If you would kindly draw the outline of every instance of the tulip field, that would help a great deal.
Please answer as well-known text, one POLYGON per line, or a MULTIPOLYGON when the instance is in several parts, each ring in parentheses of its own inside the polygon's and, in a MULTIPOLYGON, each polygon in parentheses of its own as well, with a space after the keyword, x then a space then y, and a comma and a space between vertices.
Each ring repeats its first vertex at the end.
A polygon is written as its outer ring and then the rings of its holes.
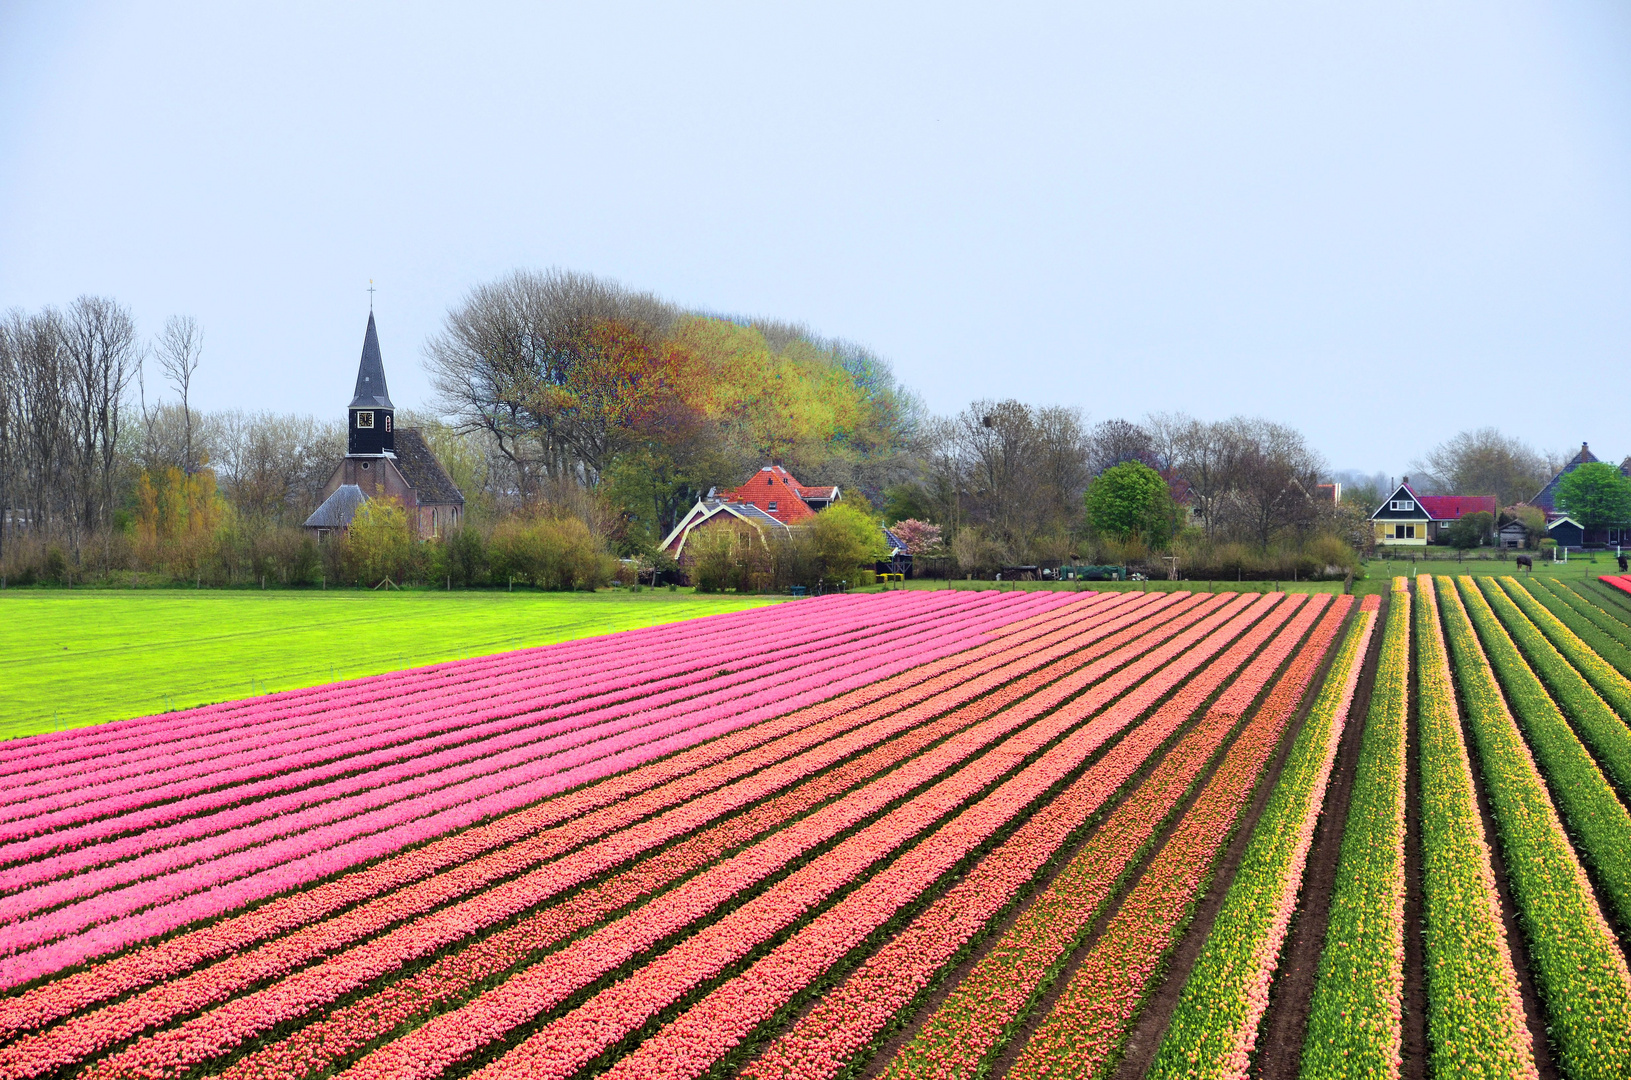
POLYGON ((478 1078, 849 1078, 1631 1075, 1631 727, 1631 583, 1421 577, 1381 598, 1277 593, 910 591, 811 598, 0 743, 0 1077, 478 1078))

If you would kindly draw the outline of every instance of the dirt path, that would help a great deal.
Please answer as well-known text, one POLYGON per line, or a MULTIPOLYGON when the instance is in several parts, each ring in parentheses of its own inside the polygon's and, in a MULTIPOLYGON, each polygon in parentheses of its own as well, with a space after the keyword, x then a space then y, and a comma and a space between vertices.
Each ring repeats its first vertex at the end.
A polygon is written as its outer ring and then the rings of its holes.
POLYGON ((1354 693, 1305 872, 1298 911, 1290 928, 1260 1033, 1254 1074, 1266 1080, 1296 1080, 1318 966, 1328 924, 1343 833, 1346 826, 1354 781, 1384 636, 1380 629, 1386 625, 1388 598, 1384 598, 1354 693))

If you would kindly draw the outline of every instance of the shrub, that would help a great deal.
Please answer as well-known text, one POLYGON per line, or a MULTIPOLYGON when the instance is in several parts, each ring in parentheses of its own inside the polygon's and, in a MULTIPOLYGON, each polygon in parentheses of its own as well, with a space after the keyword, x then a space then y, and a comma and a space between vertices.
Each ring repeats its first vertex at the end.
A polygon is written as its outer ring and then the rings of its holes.
POLYGON ((415 542, 403 506, 396 499, 369 499, 359 506, 342 542, 342 564, 345 577, 361 585, 375 585, 387 580, 399 584, 410 576, 414 568, 415 542))
POLYGON ((502 582, 512 580, 548 590, 592 589, 610 584, 616 568, 616 560, 608 554, 583 521, 575 517, 540 516, 530 519, 511 519, 496 527, 488 548, 488 559, 493 580, 502 582))

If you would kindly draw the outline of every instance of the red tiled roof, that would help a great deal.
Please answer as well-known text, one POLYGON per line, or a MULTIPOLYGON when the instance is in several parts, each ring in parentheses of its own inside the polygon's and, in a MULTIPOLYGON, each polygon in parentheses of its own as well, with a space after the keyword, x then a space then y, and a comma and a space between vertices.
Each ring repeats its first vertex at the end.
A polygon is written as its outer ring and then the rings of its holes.
POLYGON ((1465 515, 1482 511, 1495 515, 1499 510, 1496 496, 1416 496, 1422 508, 1432 519, 1440 521, 1454 521, 1465 515))
MULTIPOLYGON (((831 489, 804 489, 782 466, 769 466, 760 470, 739 487, 731 491, 718 493, 717 497, 728 502, 753 504, 786 525, 813 516, 815 512, 804 501, 803 490, 831 492, 831 489)), ((818 498, 831 496, 813 495, 818 498)))

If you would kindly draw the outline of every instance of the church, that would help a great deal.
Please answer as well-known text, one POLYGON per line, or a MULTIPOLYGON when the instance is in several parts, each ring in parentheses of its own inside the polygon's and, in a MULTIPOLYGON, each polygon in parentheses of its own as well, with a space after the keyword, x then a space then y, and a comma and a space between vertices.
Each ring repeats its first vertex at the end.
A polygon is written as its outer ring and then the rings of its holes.
POLYGON ((460 527, 465 500, 417 428, 395 428, 394 407, 389 397, 374 316, 370 310, 353 398, 348 409, 347 451, 323 490, 323 501, 304 523, 320 540, 347 530, 358 508, 369 499, 394 498, 406 509, 409 523, 421 538, 430 539, 460 527))

